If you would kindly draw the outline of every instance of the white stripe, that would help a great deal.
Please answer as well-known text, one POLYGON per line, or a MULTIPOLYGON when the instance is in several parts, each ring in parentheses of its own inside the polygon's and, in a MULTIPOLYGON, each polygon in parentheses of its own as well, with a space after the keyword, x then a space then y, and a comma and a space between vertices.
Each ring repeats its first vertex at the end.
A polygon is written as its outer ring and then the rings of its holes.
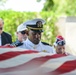
POLYGON ((16 48, 0 48, 0 54, 7 52, 14 51, 24 51, 29 49, 16 48))
POLYGON ((0 73, 0 75, 40 75, 39 72, 38 72, 35 70, 26 70, 24 71, 16 71, 12 72, 0 73))
MULTIPOLYGON (((25 71, 14 71, 14 72, 0 73, 0 75, 33 75, 33 74, 37 75, 39 72, 37 72, 38 70, 25 70, 25 71), (35 74, 36 73, 36 74, 35 74)), ((76 75, 76 70, 69 72, 68 73, 60 74, 60 75, 76 75)), ((45 70, 42 71, 43 73, 46 73, 45 70)), ((48 69, 47 69, 48 70, 48 69)))
POLYGON ((45 64, 44 64, 39 68, 44 68, 42 69, 46 71, 44 72, 47 72, 52 71, 56 69, 60 66, 67 61, 74 60, 76 59, 76 57, 70 55, 68 56, 59 58, 53 59, 48 60, 45 64), (45 68, 46 67, 48 68, 45 68), (47 69, 48 69, 48 70, 47 71, 47 69))
POLYGON ((64 74, 60 74, 63 75, 76 75, 76 68, 75 70, 64 74))
POLYGON ((50 54, 49 53, 45 53, 41 52, 43 53, 36 53, 28 54, 24 54, 14 57, 10 59, 8 59, 4 61, 0 61, 0 68, 4 68, 11 67, 23 64, 26 62, 27 62, 33 59, 34 58, 45 56, 50 54))

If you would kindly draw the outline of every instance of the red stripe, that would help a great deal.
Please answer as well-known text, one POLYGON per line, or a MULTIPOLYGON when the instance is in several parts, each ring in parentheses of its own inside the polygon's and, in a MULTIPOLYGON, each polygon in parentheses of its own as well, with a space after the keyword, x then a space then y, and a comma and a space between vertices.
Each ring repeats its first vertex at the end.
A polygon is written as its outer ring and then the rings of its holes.
POLYGON ((35 58, 26 63, 25 63, 21 65, 9 68, 0 68, 0 73, 5 72, 18 71, 24 70, 28 70, 33 69, 39 67, 43 64, 50 59, 52 59, 62 57, 67 55, 62 55, 54 54, 56 55, 47 56, 35 58))
POLYGON ((58 68, 54 71, 52 72, 50 72, 46 75, 50 74, 49 75, 52 73, 54 73, 54 75, 58 75, 70 72, 74 70, 76 70, 76 60, 70 60, 72 61, 68 61, 63 64, 58 68))
POLYGON ((35 53, 39 53, 37 51, 33 51, 29 50, 27 51, 12 51, 1 54, 0 55, 0 61, 9 59, 17 56, 23 54, 28 54, 35 53))
POLYGON ((0 48, 16 48, 14 46, 6 45, 4 46, 0 46, 0 48))

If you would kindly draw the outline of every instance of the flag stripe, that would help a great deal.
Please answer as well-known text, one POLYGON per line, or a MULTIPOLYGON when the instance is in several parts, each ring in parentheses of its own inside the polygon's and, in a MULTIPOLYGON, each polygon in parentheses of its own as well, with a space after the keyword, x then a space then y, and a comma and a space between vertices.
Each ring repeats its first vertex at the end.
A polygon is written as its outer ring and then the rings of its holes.
POLYGON ((76 60, 71 60, 73 61, 67 61, 54 71, 50 72, 49 73, 49 74, 54 73, 59 74, 57 75, 62 74, 75 70, 76 70, 76 60))
POLYGON ((9 59, 17 56, 23 54, 28 54, 35 53, 39 53, 37 51, 33 51, 29 50, 30 51, 14 51, 16 52, 12 51, 1 54, 0 55, 0 61, 9 59))
POLYGON ((76 75, 76 70, 73 70, 73 71, 61 74, 62 75, 76 75))
POLYGON ((0 74, 2 72, 15 71, 28 70, 36 68, 40 66, 50 59, 52 59, 62 57, 67 55, 60 55, 56 54, 56 55, 47 56, 35 58, 29 61, 28 62, 18 66, 7 68, 0 68, 0 74))
POLYGON ((67 56, 55 59, 49 60, 45 63, 42 65, 41 65, 40 69, 44 68, 45 67, 50 68, 48 70, 46 69, 45 68, 46 72, 55 70, 56 69, 60 66, 67 61, 76 60, 76 57, 71 56, 73 55, 69 55, 67 56), (51 63, 51 64, 50 65, 50 63, 51 63))
POLYGON ((76 75, 76 56, 69 55, 63 54, 54 54, 54 55, 50 53, 36 52, 38 51, 29 50, 25 49, 24 51, 24 49, 16 48, 12 48, 6 47, 8 48, 0 48, 0 75, 76 75))

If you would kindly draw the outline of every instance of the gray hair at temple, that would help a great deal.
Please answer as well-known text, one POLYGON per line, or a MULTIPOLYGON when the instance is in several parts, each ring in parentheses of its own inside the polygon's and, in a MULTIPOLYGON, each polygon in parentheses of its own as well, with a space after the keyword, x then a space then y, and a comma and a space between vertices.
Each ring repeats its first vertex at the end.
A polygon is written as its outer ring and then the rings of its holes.
POLYGON ((4 25, 4 21, 1 17, 0 20, 1 21, 3 22, 4 25))

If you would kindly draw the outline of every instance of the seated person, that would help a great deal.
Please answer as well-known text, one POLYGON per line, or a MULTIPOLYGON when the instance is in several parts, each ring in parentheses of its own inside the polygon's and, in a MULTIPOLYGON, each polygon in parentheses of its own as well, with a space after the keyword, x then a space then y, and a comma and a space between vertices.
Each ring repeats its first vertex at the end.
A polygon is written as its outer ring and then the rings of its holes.
POLYGON ((66 45, 65 40, 62 36, 58 36, 57 35, 56 40, 54 43, 54 47, 56 51, 57 54, 65 54, 66 53, 65 50, 65 43, 66 45))

